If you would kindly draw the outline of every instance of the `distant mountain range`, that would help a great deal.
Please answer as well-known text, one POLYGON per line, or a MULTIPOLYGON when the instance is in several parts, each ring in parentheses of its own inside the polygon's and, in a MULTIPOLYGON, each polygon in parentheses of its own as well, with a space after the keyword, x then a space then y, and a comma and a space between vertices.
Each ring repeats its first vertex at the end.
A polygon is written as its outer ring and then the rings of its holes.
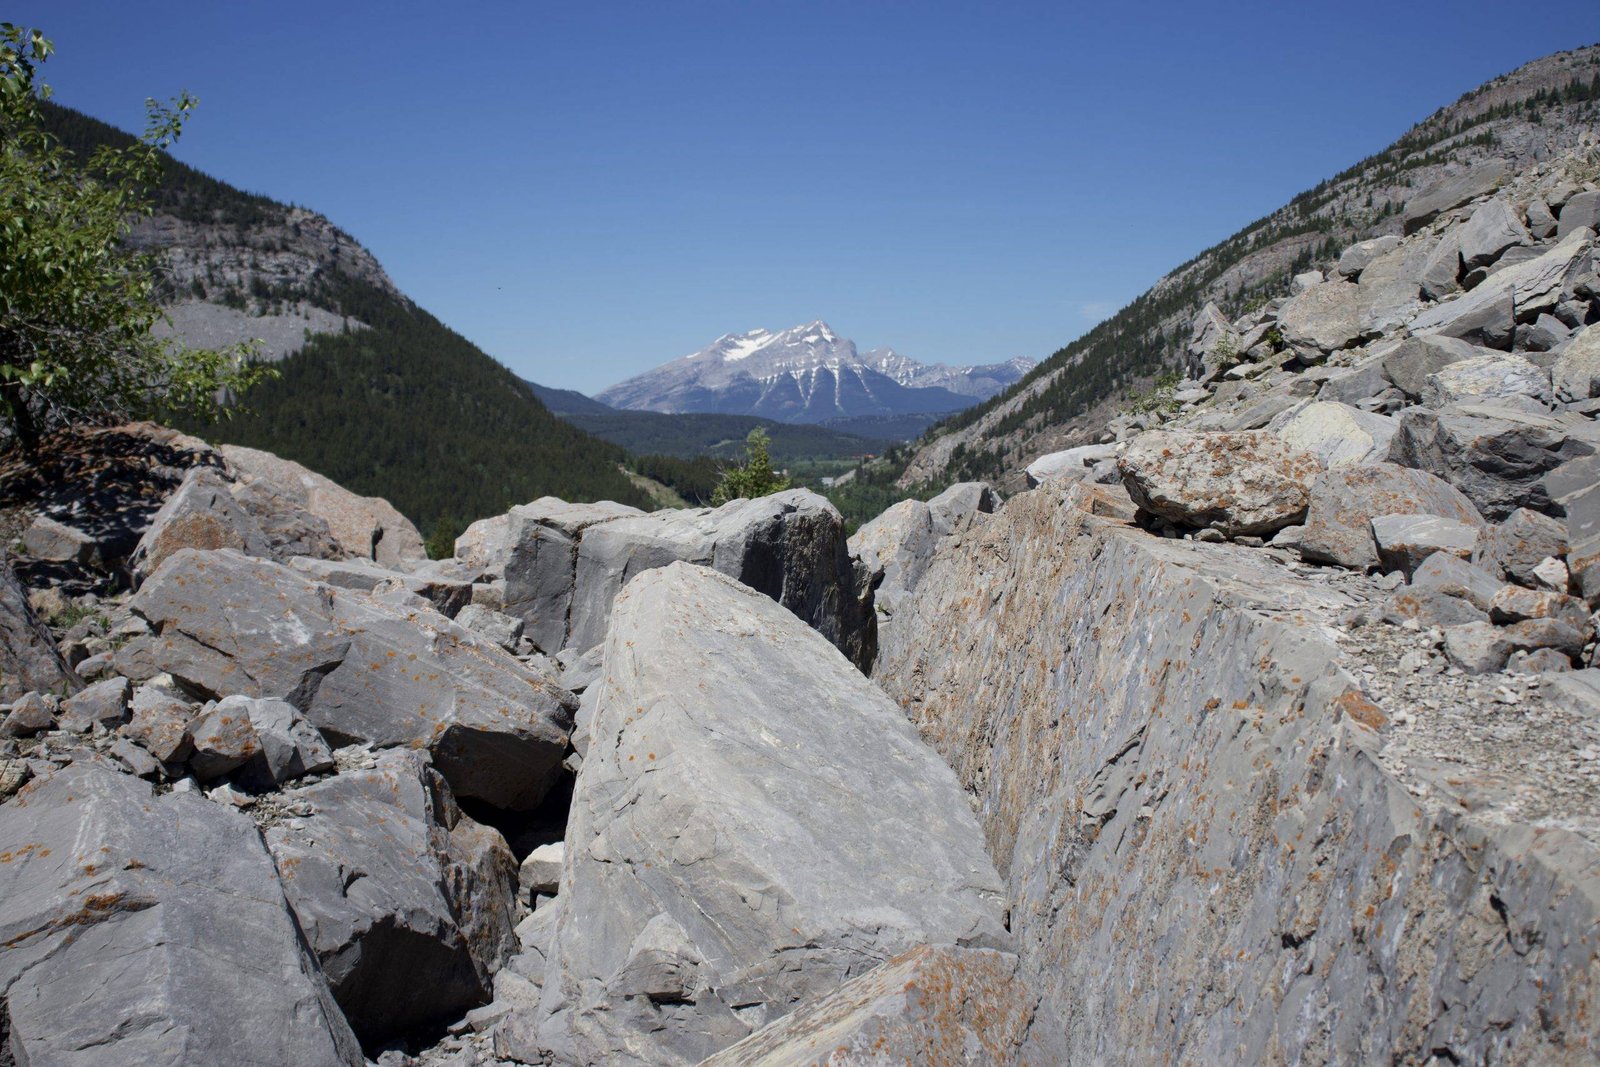
POLYGON ((843 419, 947 413, 962 410, 1018 381, 1034 364, 1025 358, 987 366, 956 367, 923 364, 884 347, 860 353, 852 340, 839 337, 825 322, 817 321, 776 333, 763 329, 723 336, 703 350, 672 361, 602 391, 595 398, 614 408, 672 413, 711 413, 749 415, 796 423, 820 423, 843 419))

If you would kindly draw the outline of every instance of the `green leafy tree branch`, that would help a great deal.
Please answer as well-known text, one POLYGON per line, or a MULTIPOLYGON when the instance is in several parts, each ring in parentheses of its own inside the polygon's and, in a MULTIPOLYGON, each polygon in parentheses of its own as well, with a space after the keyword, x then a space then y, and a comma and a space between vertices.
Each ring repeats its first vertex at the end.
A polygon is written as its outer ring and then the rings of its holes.
POLYGON ((112 421, 143 415, 226 411, 222 402, 275 372, 254 360, 249 345, 220 350, 192 349, 150 332, 165 317, 159 297, 159 269, 154 257, 128 250, 122 242, 134 224, 152 212, 149 191, 160 177, 164 150, 177 139, 196 101, 186 92, 167 105, 147 100, 148 126, 142 138, 126 148, 102 147, 81 163, 43 130, 39 104, 51 91, 37 79, 38 68, 55 50, 40 31, 0 22, 0 436, 32 453, 46 431, 68 424, 112 421))

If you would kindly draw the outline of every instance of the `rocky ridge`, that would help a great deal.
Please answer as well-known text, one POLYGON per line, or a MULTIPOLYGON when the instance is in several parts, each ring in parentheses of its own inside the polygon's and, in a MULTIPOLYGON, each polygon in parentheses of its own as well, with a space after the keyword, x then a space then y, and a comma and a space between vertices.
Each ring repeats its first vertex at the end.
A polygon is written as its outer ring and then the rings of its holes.
POLYGON ((1281 292, 1295 274, 1311 269, 1332 270, 1336 258, 1353 243, 1407 233, 1403 209, 1428 187, 1447 185, 1453 176, 1497 170, 1516 176, 1571 151, 1582 137, 1600 128, 1600 45, 1544 57, 1484 84, 1418 124, 1387 148, 1322 183, 1166 275, 1129 306, 1049 358, 1007 391, 935 427, 918 442, 897 481, 901 489, 985 476, 1009 491, 1024 487, 1022 468, 1039 455, 1095 441, 1106 421, 1147 390, 1157 374, 1183 367, 1188 326, 1206 303, 1215 302, 1236 314, 1248 304, 1281 292))

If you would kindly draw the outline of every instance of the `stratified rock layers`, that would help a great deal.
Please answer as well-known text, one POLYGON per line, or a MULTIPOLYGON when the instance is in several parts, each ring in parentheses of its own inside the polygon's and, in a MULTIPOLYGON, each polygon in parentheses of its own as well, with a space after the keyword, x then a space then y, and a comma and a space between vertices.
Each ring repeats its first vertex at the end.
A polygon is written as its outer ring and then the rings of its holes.
POLYGON ((1158 539, 1078 511, 1071 486, 1053 484, 1013 499, 993 520, 944 544, 902 611, 908 639, 874 672, 977 796, 991 852, 1008 886, 1025 979, 1042 997, 1023 1058, 1045 1062, 1198 1063, 1427 1061, 1434 1054, 1460 1062, 1564 1062, 1588 1057, 1600 1012, 1593 961, 1600 950, 1595 847, 1567 829, 1498 818, 1455 802, 1447 779, 1422 800, 1403 787, 1382 756, 1383 714, 1343 668, 1327 631, 1342 597, 1246 549, 1158 539))

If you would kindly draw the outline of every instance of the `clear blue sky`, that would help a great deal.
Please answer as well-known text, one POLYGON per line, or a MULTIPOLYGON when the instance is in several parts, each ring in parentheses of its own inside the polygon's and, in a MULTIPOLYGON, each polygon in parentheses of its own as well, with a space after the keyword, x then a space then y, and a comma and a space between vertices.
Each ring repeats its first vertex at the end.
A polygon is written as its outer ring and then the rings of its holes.
POLYGON ((522 375, 590 392, 731 332, 823 319, 865 347, 888 345, 921 360, 967 363, 1047 356, 1176 264, 1387 142, 1461 92, 1539 55, 1600 40, 1600 5, 1587 0, 1534 17, 1525 2, 1079 3, 732 2, 394 3, 49 1, 13 3, 5 18, 42 27, 60 48, 46 71, 60 101, 131 129, 142 124, 142 99, 190 89, 202 102, 177 154, 226 181, 323 212, 373 250, 406 293, 522 375))

